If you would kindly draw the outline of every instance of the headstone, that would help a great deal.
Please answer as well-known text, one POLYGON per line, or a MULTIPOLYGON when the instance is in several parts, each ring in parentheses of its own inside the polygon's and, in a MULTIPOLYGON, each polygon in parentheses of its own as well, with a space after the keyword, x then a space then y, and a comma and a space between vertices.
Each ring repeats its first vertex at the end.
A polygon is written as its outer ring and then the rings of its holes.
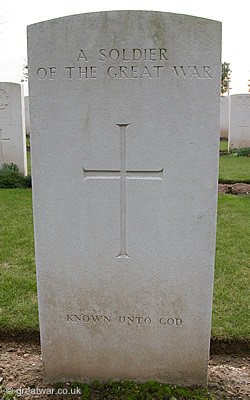
POLYGON ((24 106, 23 93, 21 85, 14 83, 1 82, 0 85, 0 167, 5 163, 13 163, 17 165, 19 169, 19 171, 27 175, 26 141, 24 126, 24 106))
POLYGON ((25 96, 24 98, 25 112, 25 127, 26 135, 29 136, 30 134, 30 124, 29 107, 29 96, 25 96))
POLYGON ((220 106, 220 58, 221 26, 219 22, 183 15, 142 11, 111 11, 70 16, 29 26, 28 38, 32 163, 37 274, 42 350, 45 380, 49 382, 73 380, 82 381, 131 379, 141 381, 152 379, 181 384, 206 384, 210 334, 215 243, 220 106))
POLYGON ((226 139, 228 138, 229 122, 229 96, 221 96, 220 111, 220 138, 222 139, 226 139))
POLYGON ((235 148, 241 148, 250 147, 250 94, 238 94, 230 96, 230 118, 229 131, 228 150, 231 150, 235 148))

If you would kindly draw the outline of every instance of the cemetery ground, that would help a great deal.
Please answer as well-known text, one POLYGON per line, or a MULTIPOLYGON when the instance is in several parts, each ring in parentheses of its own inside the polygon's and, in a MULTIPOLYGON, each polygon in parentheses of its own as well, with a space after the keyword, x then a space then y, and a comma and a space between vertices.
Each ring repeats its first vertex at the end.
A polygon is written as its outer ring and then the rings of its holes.
MULTIPOLYGON (((32 211, 32 193, 30 189, 0 189, 1 218, 0 237, 0 338, 0 375, 4 380, 0 382, 0 399, 15 399, 14 394, 8 394, 5 388, 48 388, 47 394, 22 393, 21 399, 81 398, 92 399, 198 399, 233 400, 247 399, 249 395, 247 384, 248 366, 247 359, 248 331, 249 333, 247 307, 248 297, 247 282, 249 262, 248 244, 250 233, 249 219, 250 215, 250 196, 246 194, 248 189, 241 195, 219 194, 214 293, 212 326, 211 357, 209 365, 209 381, 208 392, 172 387, 152 382, 140 385, 130 382, 102 384, 97 382, 90 387, 86 385, 79 386, 82 395, 69 396, 63 395, 49 395, 49 389, 56 388, 55 385, 45 385, 42 381, 42 363, 40 354, 38 317, 32 211)), ((220 157, 220 169, 219 178, 220 182, 229 185, 250 183, 250 158, 224 155, 220 157)), ((65 385, 66 390, 71 388, 65 385)))
POLYGON ((220 152, 227 152, 228 148, 228 140, 224 140, 224 139, 220 141, 220 152))

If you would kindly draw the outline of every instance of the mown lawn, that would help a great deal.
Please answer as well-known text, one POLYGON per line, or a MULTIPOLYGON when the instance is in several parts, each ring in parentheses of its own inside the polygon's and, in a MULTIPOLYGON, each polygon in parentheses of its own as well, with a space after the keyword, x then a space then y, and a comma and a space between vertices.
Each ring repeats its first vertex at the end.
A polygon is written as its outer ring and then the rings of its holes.
MULTIPOLYGON (((31 193, 31 189, 0 189, 0 218, 1 222, 0 233, 0 330, 5 331, 38 330, 38 315, 36 289, 35 267, 31 193)), ((250 226, 249 222, 250 212, 250 197, 238 197, 227 195, 219 195, 215 276, 212 336, 225 339, 241 339, 246 337, 248 332, 246 306, 248 297, 247 290, 247 269, 249 261, 248 243, 250 235, 250 226)))
POLYGON ((32 191, 29 189, 0 189, 0 219, 1 223, 0 228, 0 329, 9 330, 33 330, 38 329, 38 318, 36 288, 33 226, 32 211, 32 191))
POLYGON ((219 183, 232 183, 243 182, 250 183, 250 157, 239 157, 232 154, 230 155, 221 155, 219 165, 219 183))
POLYGON ((227 339, 244 339, 249 335, 248 312, 247 308, 248 300, 248 286, 250 259, 250 248, 249 244, 250 230, 250 197, 245 196, 237 197, 232 195, 220 194, 218 200, 217 234, 216 249, 214 292, 212 330, 212 337, 227 339))
POLYGON ((31 160, 30 155, 31 153, 27 151, 27 165, 28 175, 31 175, 31 160))
POLYGON ((228 141, 220 141, 220 151, 228 151, 228 141))

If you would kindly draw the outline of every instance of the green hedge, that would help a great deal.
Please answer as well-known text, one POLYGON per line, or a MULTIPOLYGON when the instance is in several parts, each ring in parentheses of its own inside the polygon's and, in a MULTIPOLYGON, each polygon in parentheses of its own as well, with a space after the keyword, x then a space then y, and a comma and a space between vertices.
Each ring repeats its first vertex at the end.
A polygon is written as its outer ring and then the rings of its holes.
POLYGON ((0 170, 0 188, 30 188, 31 186, 31 177, 30 175, 26 176, 23 175, 19 170, 16 164, 10 163, 12 164, 3 164, 1 169, 0 170))
POLYGON ((250 147, 246 147, 248 148, 238 148, 240 149, 236 148, 231 150, 230 153, 231 153, 238 156, 249 156, 250 158, 250 147))

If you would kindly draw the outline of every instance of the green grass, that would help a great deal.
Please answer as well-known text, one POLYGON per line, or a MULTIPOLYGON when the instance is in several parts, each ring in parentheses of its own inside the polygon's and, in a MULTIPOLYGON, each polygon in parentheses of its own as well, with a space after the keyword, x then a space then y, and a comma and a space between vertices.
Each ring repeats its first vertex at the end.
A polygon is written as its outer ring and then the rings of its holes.
POLYGON ((0 229, 0 329, 5 330, 31 330, 38 329, 38 315, 37 306, 34 244, 32 214, 32 191, 29 189, 0 189, 0 218, 1 222, 0 229))
MULTIPOLYGON (((0 234, 0 331, 38 331, 38 312, 37 305, 32 212, 31 189, 0 189, 0 217, 1 221, 0 234)), ((250 215, 249 198, 226 195, 219 195, 215 277, 212 334, 212 338, 229 339, 246 339, 248 332, 247 315, 247 271, 249 255, 247 252, 248 240, 250 233, 249 219, 250 215)), ((129 381, 101 383, 96 381, 91 385, 76 383, 68 385, 59 384, 55 387, 64 387, 73 389, 80 388, 82 399, 122 399, 139 400, 143 399, 196 400, 212 400, 213 396, 204 389, 179 387, 171 385, 162 384, 152 381, 141 384, 129 381)), ((8 394, 3 383, 0 378, 0 392, 2 400, 13 400, 18 399, 14 393, 8 394)))
POLYGON ((220 151, 228 151, 228 141, 220 141, 220 151))
POLYGON ((247 337, 249 333, 248 314, 247 308, 248 300, 248 287, 250 251, 249 245, 250 229, 250 197, 245 196, 239 197, 228 195, 219 195, 218 204, 217 233, 215 271, 214 298, 213 307, 212 333, 212 337, 227 339, 243 339, 247 337))
MULTIPOLYGON (((115 400, 164 400, 213 400, 213 395, 208 393, 207 389, 194 387, 183 387, 165 384, 154 381, 148 381, 144 383, 137 383, 133 381, 123 381, 102 383, 98 381, 94 381, 92 385, 77 382, 73 383, 58 383, 52 387, 55 393, 69 393, 64 395, 65 398, 70 399, 80 398, 83 400, 94 400, 98 399, 115 400)), ((0 376, 0 390, 1 400, 16 400, 24 398, 21 396, 22 390, 21 387, 15 391, 6 388, 4 380, 0 376)), ((58 397, 55 394, 51 397, 58 397)), ((50 385, 50 390, 52 389, 50 385)))
MULTIPOLYGON (((1 222, 0 231, 0 330, 5 331, 15 330, 20 331, 24 330, 29 331, 38 330, 38 316, 36 292, 36 286, 32 214, 31 189, 0 189, 0 218, 1 222)), ((250 212, 250 197, 238 197, 227 195, 219 195, 215 277, 212 334, 213 338, 232 339, 241 339, 247 337, 247 313, 246 306, 248 297, 247 290, 248 245, 250 234, 250 226, 249 222, 250 212)))
POLYGON ((30 152, 27 151, 27 165, 28 175, 31 175, 31 163, 30 152))
MULTIPOLYGON (((166 399, 171 400, 212 400, 212 396, 209 395, 206 389, 196 388, 179 387, 175 385, 164 384, 153 381, 148 381, 142 384, 131 381, 125 381, 101 383, 98 381, 94 381, 92 385, 78 383, 70 384, 70 389, 73 390, 78 387, 81 391, 82 395, 82 399, 102 399, 119 400, 117 399, 126 400, 162 400, 166 399)), ((57 386, 65 387, 65 385, 58 384, 57 386)))
POLYGON ((5 383, 2 377, 0 377, 0 395, 1 400, 17 400, 21 398, 11 389, 5 387, 5 383))
POLYGON ((250 183, 250 157, 240 157, 233 155, 220 155, 219 172, 219 183, 232 183, 243 182, 250 183))

